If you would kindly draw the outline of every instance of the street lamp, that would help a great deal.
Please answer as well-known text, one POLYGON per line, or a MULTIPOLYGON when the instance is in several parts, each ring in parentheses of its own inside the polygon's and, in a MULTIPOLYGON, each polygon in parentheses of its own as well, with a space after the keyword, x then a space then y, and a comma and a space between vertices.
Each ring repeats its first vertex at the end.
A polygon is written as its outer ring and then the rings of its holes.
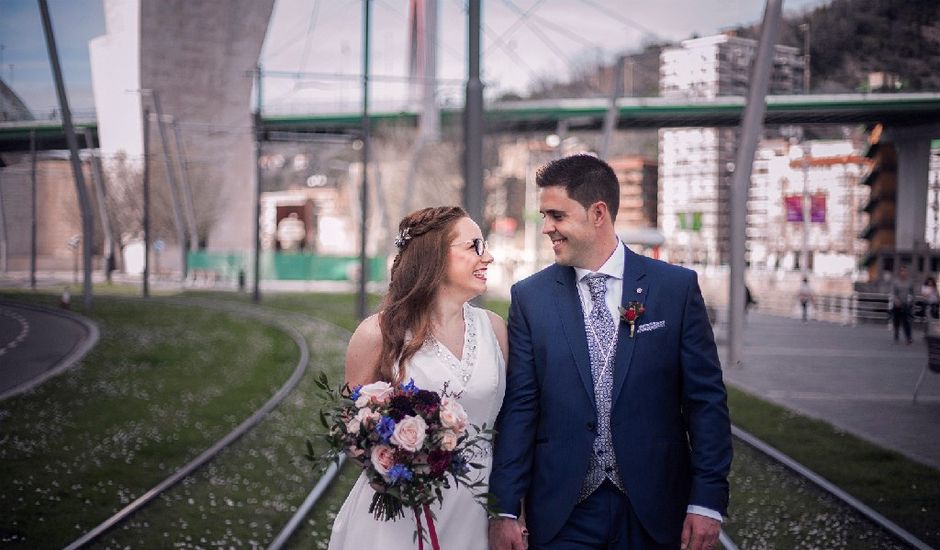
POLYGON ((801 203, 802 235, 800 259, 800 265, 801 273, 804 277, 808 274, 809 252, 809 222, 810 215, 808 181, 808 177, 810 161, 809 151, 798 145, 792 145, 789 150, 789 157, 791 160, 791 167, 796 161, 800 161, 800 165, 802 172, 802 188, 801 203))

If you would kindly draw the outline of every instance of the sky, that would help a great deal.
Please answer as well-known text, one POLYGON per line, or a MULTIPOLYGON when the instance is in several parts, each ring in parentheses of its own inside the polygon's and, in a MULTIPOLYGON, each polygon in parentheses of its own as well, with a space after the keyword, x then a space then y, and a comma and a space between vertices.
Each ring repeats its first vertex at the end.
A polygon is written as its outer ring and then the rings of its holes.
MULTIPOLYGON (((609 61, 622 52, 636 51, 649 41, 680 40, 695 35, 708 35, 739 24, 759 23, 765 2, 752 0, 483 0, 482 71, 489 96, 509 91, 524 93, 535 78, 564 78, 572 68, 600 59, 609 61)), ((261 58, 265 71, 296 73, 289 75, 269 75, 264 82, 266 112, 310 111, 313 104, 320 110, 346 110, 358 104, 358 83, 348 77, 362 73, 361 0, 276 0, 261 58)), ((12 87, 38 116, 56 107, 56 98, 36 0, 0 0, 0 77, 12 87)), ((103 0, 48 0, 70 102, 76 115, 92 112, 93 106, 87 41, 105 32, 103 0)), ((378 77, 371 91, 376 110, 395 106, 406 94, 405 83, 384 81, 381 77, 403 77, 407 75, 407 0, 372 0, 372 74, 378 77)), ((466 0, 439 0, 439 32, 438 40, 439 92, 443 102, 459 102, 466 73, 466 0)), ((799 12, 824 4, 830 0, 784 0, 784 12, 799 12)))

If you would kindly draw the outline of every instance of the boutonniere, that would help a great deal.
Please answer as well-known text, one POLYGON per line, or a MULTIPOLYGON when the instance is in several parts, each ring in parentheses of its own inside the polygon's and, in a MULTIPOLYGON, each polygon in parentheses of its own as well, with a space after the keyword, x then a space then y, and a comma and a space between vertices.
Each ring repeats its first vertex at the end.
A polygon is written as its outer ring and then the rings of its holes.
POLYGON ((630 301, 625 309, 623 306, 619 307, 621 322, 626 322, 629 326, 630 332, 629 334, 630 338, 634 338, 636 322, 645 311, 645 307, 638 301, 630 301))

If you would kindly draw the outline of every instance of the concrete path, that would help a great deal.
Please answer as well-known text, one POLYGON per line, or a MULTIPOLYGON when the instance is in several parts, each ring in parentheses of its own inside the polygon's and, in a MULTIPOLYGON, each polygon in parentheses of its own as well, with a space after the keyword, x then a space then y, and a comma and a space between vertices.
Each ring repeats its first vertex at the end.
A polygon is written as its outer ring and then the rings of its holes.
MULTIPOLYGON (((895 344, 886 325, 845 326, 831 323, 812 321, 803 324, 800 320, 759 314, 752 312, 745 327, 742 366, 732 367, 723 362, 725 381, 735 386, 809 416, 824 420, 837 427, 884 447, 893 449, 919 462, 940 468, 940 375, 928 371, 920 390, 916 405, 912 400, 913 390, 928 357, 923 332, 916 333, 913 345, 895 344)), ((726 357, 726 349, 720 345, 722 359, 726 357)))
POLYGON ((0 400, 24 392, 74 364, 98 341, 98 327, 86 318, 68 312, 31 305, 7 301, 0 301, 0 400))

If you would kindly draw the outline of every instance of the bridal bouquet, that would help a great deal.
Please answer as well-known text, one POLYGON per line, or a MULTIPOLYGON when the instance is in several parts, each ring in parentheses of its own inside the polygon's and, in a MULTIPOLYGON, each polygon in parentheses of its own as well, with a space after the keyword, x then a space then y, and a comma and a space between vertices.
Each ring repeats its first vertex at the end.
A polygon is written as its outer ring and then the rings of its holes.
MULTIPOLYGON (((437 541, 430 504, 443 502, 443 490, 463 483, 472 490, 485 489, 485 480, 473 479, 472 471, 484 467, 473 460, 488 445, 493 432, 484 426, 479 427, 469 425, 467 413, 457 399, 459 395, 447 391, 446 384, 440 393, 418 388, 413 381, 397 386, 381 381, 349 388, 347 384, 338 389, 331 387, 325 374, 321 374, 316 383, 329 405, 320 411, 320 420, 326 431, 327 450, 318 456, 311 441, 307 440, 307 458, 324 468, 344 452, 361 466, 376 492, 369 509, 376 519, 387 521, 404 517, 406 508, 415 512, 418 537, 422 538, 421 513, 425 515, 432 544, 437 541)), ((489 513, 488 494, 480 492, 474 496, 489 513)))

